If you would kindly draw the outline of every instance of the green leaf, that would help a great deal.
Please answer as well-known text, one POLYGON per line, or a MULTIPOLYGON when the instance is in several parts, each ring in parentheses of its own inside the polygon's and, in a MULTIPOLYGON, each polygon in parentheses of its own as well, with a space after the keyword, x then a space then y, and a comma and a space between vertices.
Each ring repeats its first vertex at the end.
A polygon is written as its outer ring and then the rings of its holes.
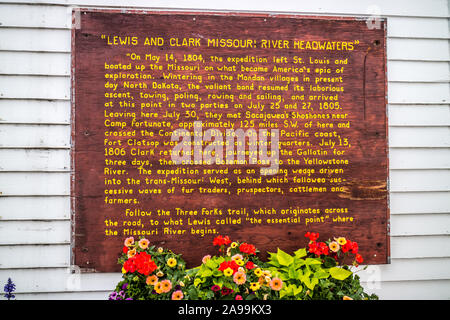
POLYGON ((318 284, 319 280, 316 278, 303 277, 302 280, 303 283, 311 290, 313 290, 316 284, 318 284))
POLYGON ((281 264, 279 265, 288 266, 293 263, 294 260, 293 257, 285 252, 278 248, 277 255, 278 262, 281 264))
POLYGON ((297 258, 302 258, 306 256, 307 255, 306 250, 306 248, 301 248, 296 251, 294 253, 297 258))
POLYGON ((308 265, 313 265, 320 264, 322 263, 320 259, 312 258, 308 258, 306 259, 305 260, 305 264, 308 265))
POLYGON ((336 267, 334 267, 329 269, 330 275, 334 278, 338 280, 343 280, 350 276, 353 273, 350 271, 346 270, 342 268, 336 267))
POLYGON ((319 270, 314 273, 314 277, 318 279, 324 279, 329 277, 330 273, 323 269, 321 269, 319 270))

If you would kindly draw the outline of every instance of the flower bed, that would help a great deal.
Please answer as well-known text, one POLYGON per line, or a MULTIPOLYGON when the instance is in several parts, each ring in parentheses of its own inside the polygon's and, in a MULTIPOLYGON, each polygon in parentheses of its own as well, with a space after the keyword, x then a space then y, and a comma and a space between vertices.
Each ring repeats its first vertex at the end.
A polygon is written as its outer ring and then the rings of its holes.
POLYGON ((309 241, 306 248, 301 248, 290 254, 280 249, 268 253, 268 261, 261 261, 258 256, 259 250, 250 243, 233 241, 227 236, 217 236, 213 241, 213 246, 218 247, 218 254, 205 256, 198 267, 187 269, 182 256, 164 248, 152 246, 147 239, 143 238, 136 242, 132 236, 125 240, 122 254, 118 261, 122 266, 122 279, 110 295, 109 300, 128 300, 132 299, 145 300, 249 300, 253 299, 266 300, 296 300, 300 299, 313 300, 321 299, 328 300, 361 300, 378 299, 377 295, 370 295, 365 292, 360 284, 359 278, 351 269, 348 262, 355 267, 364 261, 359 252, 359 248, 357 243, 343 237, 339 237, 323 242, 318 240, 320 234, 308 232, 304 235, 309 241))

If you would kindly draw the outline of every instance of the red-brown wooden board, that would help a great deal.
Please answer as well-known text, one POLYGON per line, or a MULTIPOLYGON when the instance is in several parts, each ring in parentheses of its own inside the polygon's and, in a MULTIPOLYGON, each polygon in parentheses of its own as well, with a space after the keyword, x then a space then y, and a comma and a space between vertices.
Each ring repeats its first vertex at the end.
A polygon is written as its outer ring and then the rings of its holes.
POLYGON ((73 248, 74 264, 92 271, 103 272, 120 271, 117 261, 125 237, 141 238, 136 232, 154 232, 145 236, 156 246, 164 246, 183 255, 189 266, 199 265, 203 256, 212 252, 212 239, 220 234, 253 244, 263 252, 281 249, 291 251, 306 245, 305 231, 320 232, 322 240, 342 235, 358 242, 366 264, 387 263, 389 258, 388 161, 386 102, 385 22, 374 28, 363 19, 254 14, 159 12, 124 12, 82 9, 74 11, 72 35, 72 160, 73 248), (229 127, 246 129, 271 128, 280 130, 280 173, 261 177, 259 169, 267 165, 248 164, 176 165, 170 163, 170 132, 195 120, 224 132, 229 127), (204 169, 226 170, 221 172, 203 172, 204 169), (177 234, 168 234, 164 228, 170 228, 177 234))

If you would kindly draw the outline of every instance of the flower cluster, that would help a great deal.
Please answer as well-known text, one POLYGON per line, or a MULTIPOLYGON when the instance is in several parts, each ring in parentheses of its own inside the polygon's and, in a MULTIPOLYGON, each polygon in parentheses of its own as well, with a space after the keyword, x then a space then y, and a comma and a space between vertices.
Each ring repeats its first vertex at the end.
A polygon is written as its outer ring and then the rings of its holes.
POLYGON ((5 295, 3 296, 9 300, 15 298, 15 295, 11 293, 13 293, 15 291, 16 287, 14 283, 12 282, 11 278, 8 278, 8 280, 5 286, 4 285, 4 289, 5 295))
POLYGON ((208 255, 204 257, 194 280, 194 284, 197 288, 199 299, 232 299, 239 300, 251 298, 257 298, 261 299, 275 297, 277 293, 283 287, 283 282, 280 278, 273 277, 270 271, 266 270, 262 267, 263 263, 256 257, 257 250, 255 246, 247 243, 231 242, 228 236, 219 236, 213 239, 213 245, 224 246, 220 249, 225 249, 225 243, 231 245, 224 250, 220 250, 225 254, 222 256, 214 256, 208 255))
POLYGON ((364 260, 362 256, 358 252, 359 250, 358 243, 345 238, 346 237, 335 237, 333 241, 329 240, 324 242, 318 242, 319 233, 306 232, 305 237, 309 238, 308 249, 309 252, 317 256, 329 256, 333 258, 337 261, 341 258, 345 258, 350 252, 355 255, 353 263, 355 265, 361 264, 364 260))
POLYGON ((161 247, 151 246, 148 239, 142 238, 137 242, 132 236, 125 239, 121 257, 118 262, 122 264, 123 280, 110 295, 110 300, 124 300, 136 298, 141 299, 143 298, 156 300, 161 299, 166 299, 181 300, 185 296, 183 290, 184 284, 182 280, 185 275, 185 263, 180 256, 173 253, 161 247))

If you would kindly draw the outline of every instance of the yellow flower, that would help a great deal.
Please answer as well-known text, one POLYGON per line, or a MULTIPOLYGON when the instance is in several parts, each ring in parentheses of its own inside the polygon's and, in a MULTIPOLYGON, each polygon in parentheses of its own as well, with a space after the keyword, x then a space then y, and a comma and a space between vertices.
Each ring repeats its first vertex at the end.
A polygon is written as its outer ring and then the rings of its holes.
POLYGON ((138 244, 140 248, 145 250, 146 249, 148 248, 150 241, 144 238, 142 239, 138 242, 138 244))
POLYGON ((335 237, 335 239, 339 244, 340 245, 342 246, 346 244, 347 241, 345 237, 340 237, 336 239, 335 237))
POLYGON ((123 266, 122 268, 122 272, 123 274, 127 273, 127 272, 123 266))
POLYGON ((125 239, 124 244, 125 246, 129 247, 134 244, 134 237, 129 237, 125 239))
POLYGON ((234 260, 237 265, 242 266, 244 265, 244 261, 240 259, 235 259, 237 260, 234 260))
POLYGON ((130 258, 136 255, 136 249, 132 249, 128 251, 127 254, 128 258, 130 258))
POLYGON ((353 298, 347 296, 343 296, 343 300, 353 300, 353 298))
POLYGON ((169 258, 167 262, 167 265, 172 268, 176 266, 177 264, 177 260, 174 258, 169 258))
POLYGON ((157 249, 158 253, 163 253, 164 249, 161 247, 160 247, 157 249))
POLYGON ((156 276, 160 277, 164 276, 164 273, 162 271, 158 271, 156 274, 156 276))
POLYGON ((226 268, 223 272, 225 276, 229 276, 233 275, 233 268, 232 270, 229 266, 228 268, 226 268))
POLYGON ((230 248, 235 248, 239 245, 238 244, 237 242, 232 242, 230 246, 232 247, 230 248))
POLYGON ((159 294, 160 294, 164 291, 162 291, 162 287, 161 282, 157 282, 154 287, 154 290, 159 294))
POLYGON ((254 274, 258 277, 260 277, 262 274, 262 272, 260 268, 255 268, 254 270, 254 274))
POLYGON ((252 291, 256 291, 260 288, 260 284, 257 282, 251 282, 250 284, 250 288, 252 291))
POLYGON ((330 243, 329 246, 330 250, 334 252, 337 252, 340 248, 339 244, 335 241, 334 241, 330 243))
POLYGON ((153 276, 148 276, 146 279, 146 284, 149 285, 155 285, 158 281, 158 277, 155 275, 151 275, 153 276))

